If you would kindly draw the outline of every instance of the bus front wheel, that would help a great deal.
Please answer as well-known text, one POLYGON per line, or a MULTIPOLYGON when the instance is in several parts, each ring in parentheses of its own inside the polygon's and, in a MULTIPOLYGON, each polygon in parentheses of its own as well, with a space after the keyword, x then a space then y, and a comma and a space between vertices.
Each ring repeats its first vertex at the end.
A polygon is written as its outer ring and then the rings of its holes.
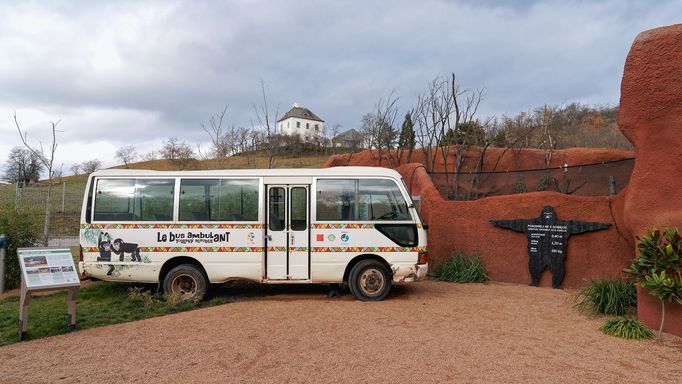
POLYGON ((164 278, 163 287, 166 294, 176 295, 185 300, 200 301, 203 297, 207 288, 207 281, 203 273, 196 267, 190 264, 182 264, 175 267, 168 272, 164 278))
POLYGON ((392 279, 389 269, 383 264, 375 260, 363 260, 354 266, 351 270, 349 276, 349 282, 350 290, 357 299, 363 301, 379 301, 385 298, 390 291, 392 279))

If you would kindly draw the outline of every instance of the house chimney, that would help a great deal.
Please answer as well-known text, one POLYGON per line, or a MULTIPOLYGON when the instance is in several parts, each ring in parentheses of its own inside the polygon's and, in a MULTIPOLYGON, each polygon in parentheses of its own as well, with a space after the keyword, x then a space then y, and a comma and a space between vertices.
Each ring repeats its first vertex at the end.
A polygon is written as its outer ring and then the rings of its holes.
POLYGON ((293 104, 293 108, 300 108, 300 104, 298 102, 294 102, 293 104))

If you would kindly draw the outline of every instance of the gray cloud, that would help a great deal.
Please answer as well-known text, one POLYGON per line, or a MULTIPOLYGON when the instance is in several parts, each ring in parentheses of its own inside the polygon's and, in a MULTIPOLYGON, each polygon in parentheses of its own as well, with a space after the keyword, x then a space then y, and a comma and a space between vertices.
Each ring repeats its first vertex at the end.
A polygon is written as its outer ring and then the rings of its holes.
POLYGON ((631 42, 639 31, 673 23, 682 10, 682 5, 677 1, 645 2, 602 1, 569 3, 556 1, 429 1, 377 2, 341 1, 258 1, 202 2, 198 1, 112 2, 5 3, 0 31, 0 153, 0 163, 11 146, 19 144, 11 118, 14 109, 38 139, 48 120, 62 118, 62 139, 71 149, 83 144, 81 153, 60 154, 60 161, 71 162, 97 157, 111 158, 116 147, 132 141, 152 145, 173 134, 190 142, 204 141, 198 124, 229 103, 229 123, 248 126, 254 117, 252 104, 260 101, 260 79, 266 82, 270 104, 283 114, 295 100, 307 106, 331 124, 340 124, 346 129, 355 127, 378 99, 394 90, 403 109, 409 108, 431 78, 454 71, 466 87, 487 89, 481 111, 485 114, 510 114, 540 105, 574 101, 617 104, 623 63, 631 42))

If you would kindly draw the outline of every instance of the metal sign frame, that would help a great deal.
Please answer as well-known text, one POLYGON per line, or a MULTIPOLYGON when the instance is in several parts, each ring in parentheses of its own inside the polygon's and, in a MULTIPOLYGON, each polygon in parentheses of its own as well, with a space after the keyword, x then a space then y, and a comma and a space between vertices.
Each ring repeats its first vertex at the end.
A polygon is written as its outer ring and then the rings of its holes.
POLYGON ((67 327, 69 331, 75 330, 76 318, 76 299, 80 286, 80 282, 70 248, 48 247, 43 248, 18 248, 17 254, 21 271, 21 283, 19 325, 18 335, 20 340, 25 340, 28 324, 28 306, 30 302, 31 293, 68 288, 68 316, 67 327), (43 283, 42 277, 30 278, 28 274, 32 275, 49 274, 54 281, 43 283), (67 276, 64 282, 55 282, 54 278, 59 272, 61 277, 67 276))

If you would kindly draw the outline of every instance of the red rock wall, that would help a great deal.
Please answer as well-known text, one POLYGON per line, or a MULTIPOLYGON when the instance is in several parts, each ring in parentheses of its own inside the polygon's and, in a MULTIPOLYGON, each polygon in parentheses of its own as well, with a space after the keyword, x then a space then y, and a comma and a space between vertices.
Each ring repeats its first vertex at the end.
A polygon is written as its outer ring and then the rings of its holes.
MULTIPOLYGON (((682 223, 682 206, 678 203, 682 185, 682 25, 678 25, 654 29, 640 33, 635 40, 626 60, 621 87, 621 95, 618 122, 621 129, 634 146, 636 159, 629 187, 624 199, 623 214, 626 230, 633 235, 643 235, 648 227, 680 227, 682 223)), ((650 326, 658 329, 660 304, 649 295, 640 291, 638 298, 638 316, 650 326)), ((682 304, 667 304, 668 313, 665 330, 682 336, 682 304)))
MULTIPOLYGON (((429 254, 433 265, 444 260, 456 249, 479 254, 494 281, 528 284, 530 280, 528 269, 527 239, 524 234, 503 229, 490 224, 491 219, 533 218, 538 216, 544 204, 554 206, 559 218, 563 220, 575 219, 611 223, 612 227, 607 230, 571 236, 569 240, 566 273, 563 286, 573 288, 583 286, 587 280, 621 274, 623 268, 629 266, 633 249, 633 243, 619 234, 619 227, 623 224, 612 213, 611 207, 619 204, 620 197, 596 197, 574 196, 550 192, 540 192, 481 199, 474 201, 449 201, 443 199, 433 185, 428 175, 419 164, 407 164, 398 168, 413 195, 421 195, 422 218, 428 225, 429 254)), ((546 270, 541 281, 541 286, 551 286, 551 274, 546 270)))

